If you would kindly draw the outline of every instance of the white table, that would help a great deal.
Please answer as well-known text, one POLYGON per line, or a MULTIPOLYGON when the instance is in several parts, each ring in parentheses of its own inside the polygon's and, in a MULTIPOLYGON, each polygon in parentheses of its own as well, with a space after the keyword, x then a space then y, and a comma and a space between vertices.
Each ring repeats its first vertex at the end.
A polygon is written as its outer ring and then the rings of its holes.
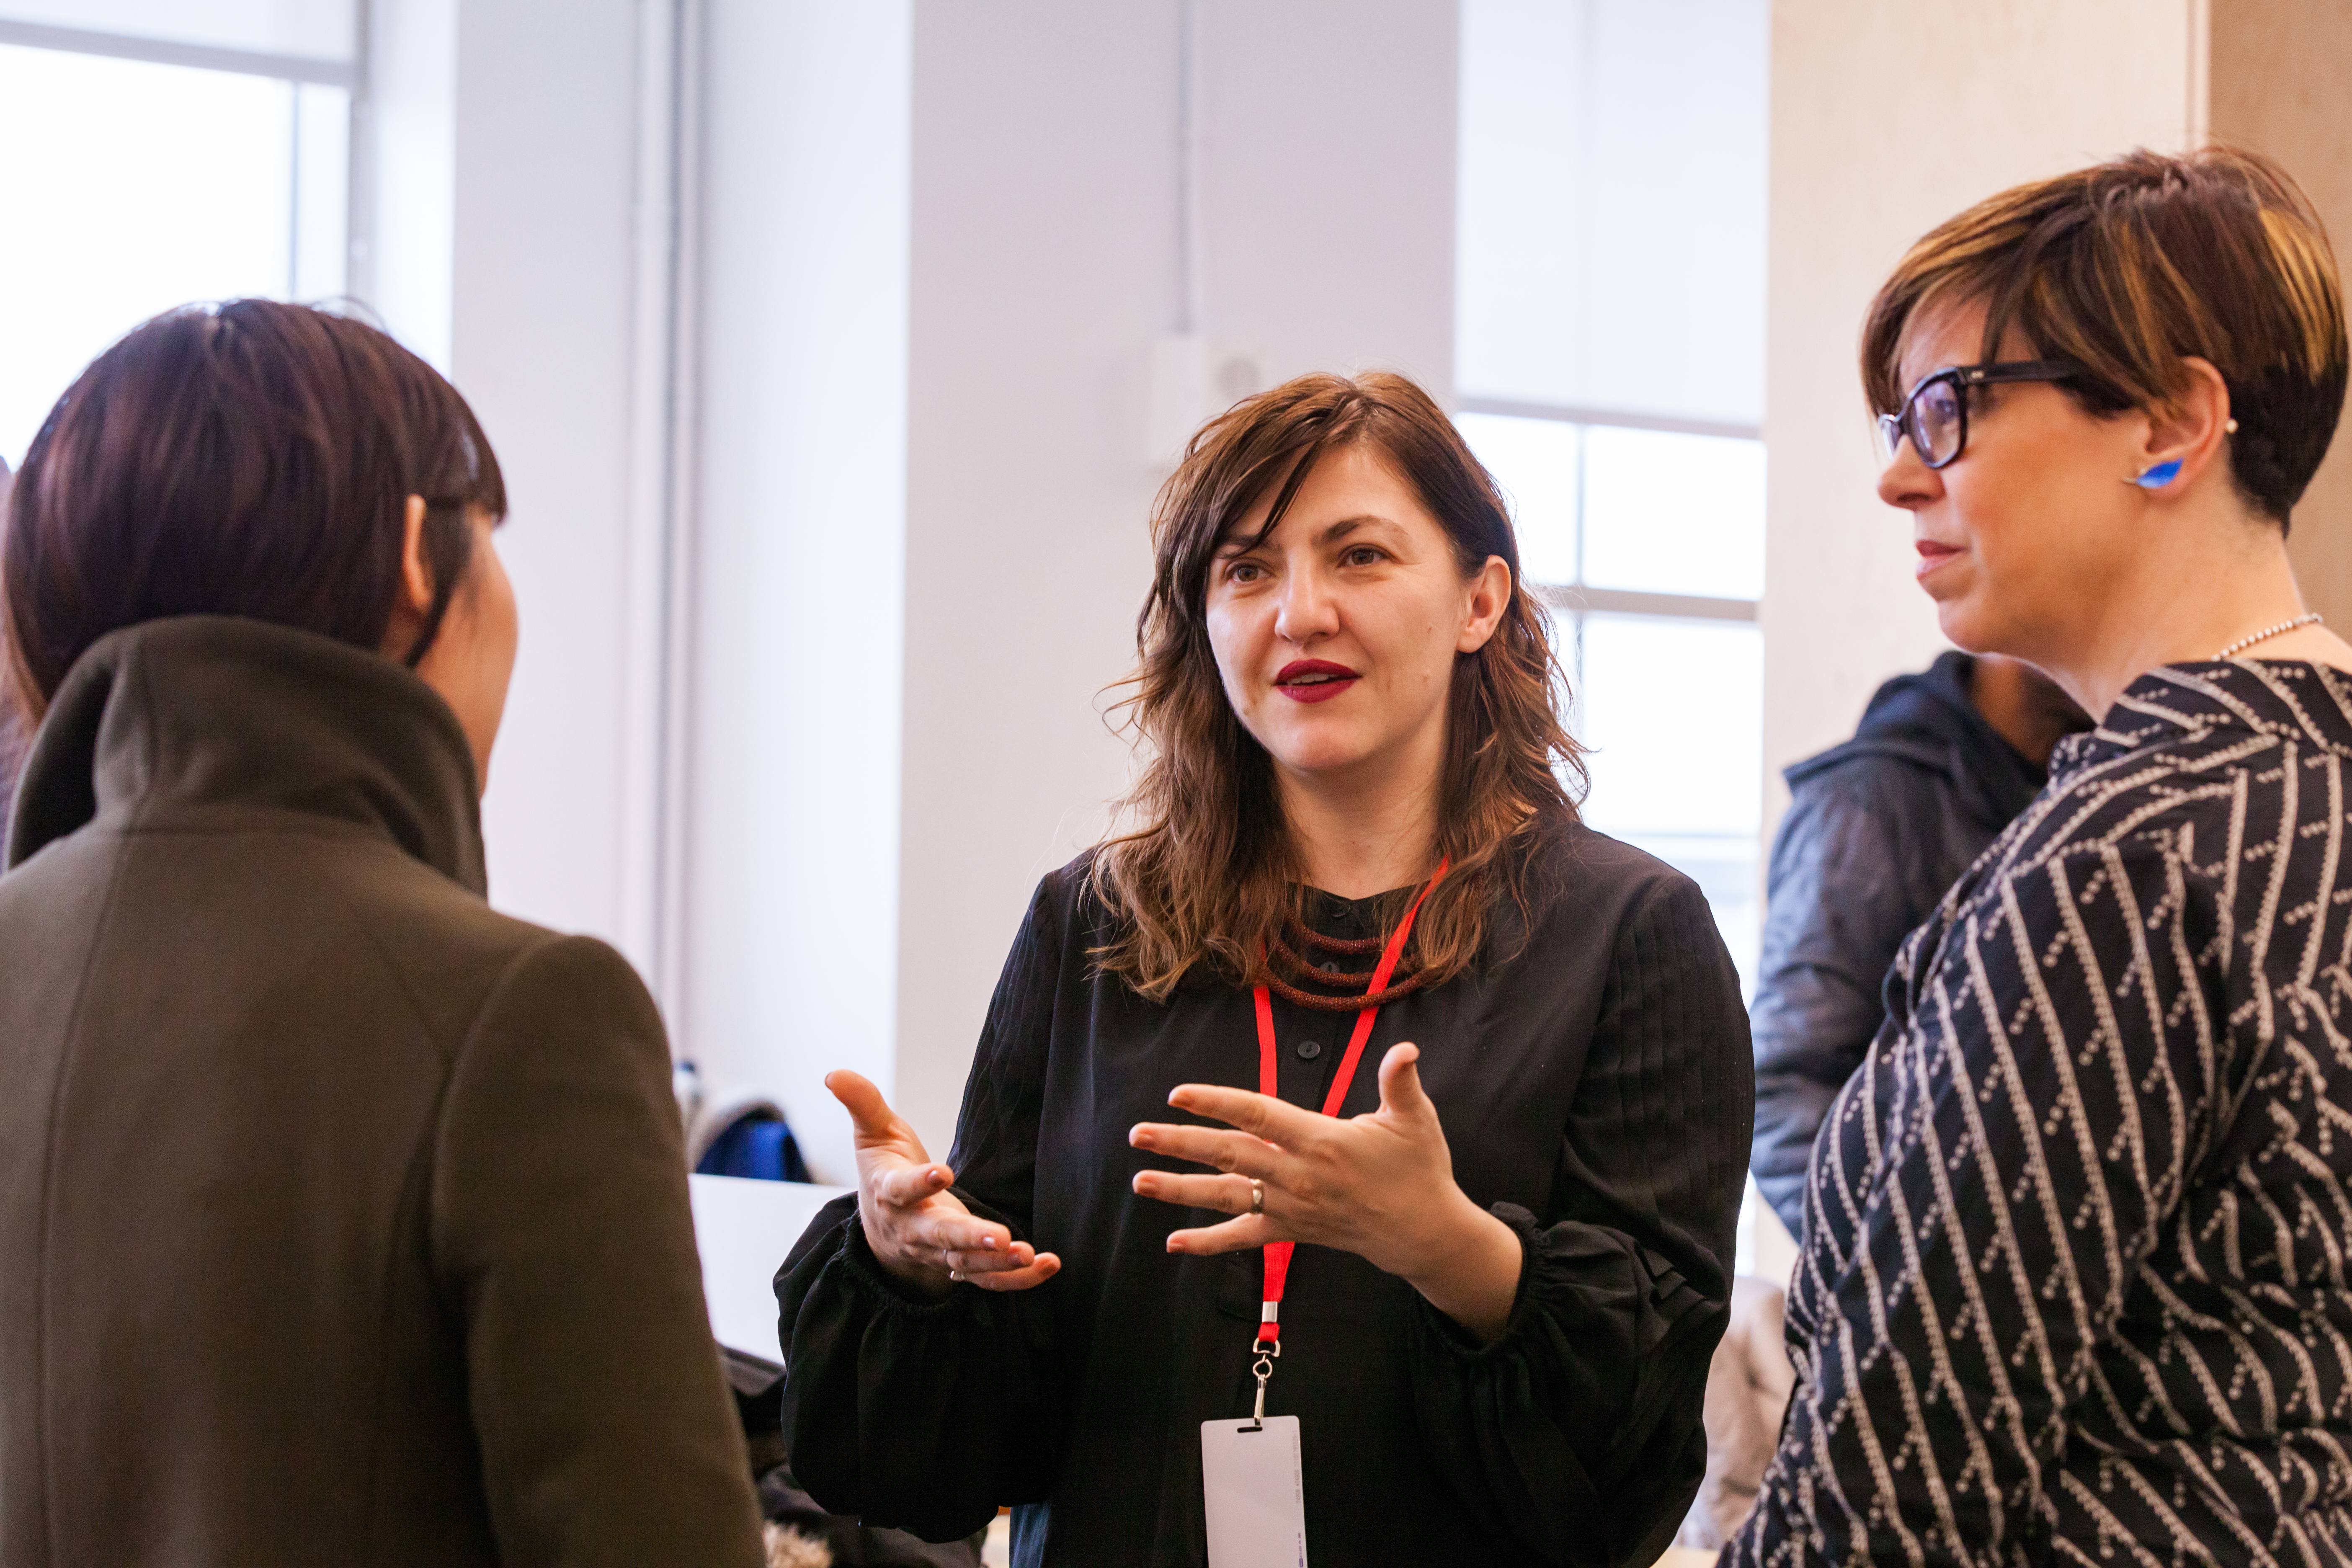
POLYGON ((689 1177, 694 1221, 702 1266, 704 1288, 714 1336, 723 1348, 772 1363, 781 1362, 773 1276, 818 1209, 851 1189, 696 1174, 689 1177))

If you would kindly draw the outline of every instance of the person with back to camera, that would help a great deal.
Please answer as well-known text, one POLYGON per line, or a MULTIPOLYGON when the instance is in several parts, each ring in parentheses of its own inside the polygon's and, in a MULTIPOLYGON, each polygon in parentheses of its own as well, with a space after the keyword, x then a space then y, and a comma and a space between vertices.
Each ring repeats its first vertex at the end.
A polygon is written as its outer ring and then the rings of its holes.
POLYGON ((2090 723, 2063 690, 2031 666, 2001 656, 1945 652, 1924 672, 1895 677, 1877 689, 1853 738, 1785 770, 1792 801, 1773 839, 1757 990, 1749 1010, 1757 1065, 1757 1110, 1751 1168, 1759 1192, 1794 1237, 1801 1232, 1804 1178, 1816 1135, 1830 1104, 1863 1059, 1885 1016, 1882 983, 1905 937, 1930 916, 1945 892, 2046 783, 2048 760, 2058 741, 2090 723))
POLYGON ((1015 1560, 1025 1564, 1347 1563, 1612 1564, 1657 1555, 1698 1479, 1704 1376, 1721 1326, 1748 1134, 1751 1067, 1736 974, 1697 888, 1668 867, 1581 826, 1563 779, 1579 757, 1562 726, 1544 613, 1522 584, 1504 504, 1441 410, 1401 376, 1307 376, 1244 402, 1201 431, 1160 498, 1133 709, 1145 750, 1124 833, 1043 879, 1006 965, 980 1041, 949 1166, 936 1163, 869 1083, 845 1071, 828 1079, 856 1121, 860 1191, 821 1214, 779 1273, 786 1431, 799 1479, 825 1506, 946 1540, 1015 1503, 1015 1560))
POLYGON ((756 1564, 762 1557, 744 1448, 707 1324, 661 1021, 627 963, 598 942, 541 931, 488 908, 478 805, 517 647, 516 605, 491 537, 507 504, 497 460, 464 400, 427 365, 369 326, 293 305, 247 300, 157 317, 93 362, 49 414, 17 476, 0 557, 12 677, 39 724, 16 805, 0 890, 0 1560, 13 1567, 107 1563, 756 1564))
POLYGON ((2049 784, 1905 944, 1888 987, 1889 1019, 1829 1113, 1812 1163, 1787 1318, 1799 1378, 1776 1457, 1729 1563, 2323 1563, 2352 1555, 2352 1215, 2344 1188, 2352 1173, 2352 862, 2345 843, 2352 746, 2352 649, 2304 608, 2284 543, 2287 520, 2333 436, 2347 387, 2347 333, 2335 257, 2307 200, 2273 163, 2212 149, 2177 158, 2146 152, 1995 195, 1922 238, 1878 293, 1864 334, 1861 369, 1890 447, 1879 494, 1912 514, 1920 580, 1958 646, 2031 659, 2102 721, 2053 752, 2049 784))

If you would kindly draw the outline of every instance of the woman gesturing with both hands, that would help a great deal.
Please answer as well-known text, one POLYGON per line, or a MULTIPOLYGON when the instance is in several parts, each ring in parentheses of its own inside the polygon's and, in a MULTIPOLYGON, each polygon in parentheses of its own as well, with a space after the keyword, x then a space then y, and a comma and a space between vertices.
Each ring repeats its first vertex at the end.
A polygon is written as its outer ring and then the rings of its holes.
POLYGON ((1401 377, 1307 377, 1243 403, 1202 431, 1161 497, 1131 706, 1148 753, 1127 802, 1128 828, 1040 884, 991 1005, 949 1160, 938 1163, 870 1084, 847 1072, 828 1080, 856 1122, 860 1191, 818 1217, 779 1276, 787 1435, 800 1479, 826 1506, 946 1540, 1014 1504, 1016 1562, 1226 1565, 1286 1529, 1317 1563, 1612 1563, 1656 1555, 1697 1484, 1704 1373, 1722 1324, 1751 1107, 1747 1035, 1734 973, 1698 889, 1667 867, 1581 826, 1564 779, 1579 776, 1541 607, 1524 589, 1502 500, 1438 408, 1401 377))
MULTIPOLYGON (((1484 1341, 1496 1337, 1507 1317, 1520 1267, 1519 1242, 1509 1227, 1476 1208, 1454 1183, 1444 1130, 1415 1070, 1419 1047, 1405 1042, 1391 1047, 1381 1064, 1380 1109, 1339 1122, 1265 1096, 1210 1085, 1184 1085, 1170 1097, 1176 1109, 1233 1124, 1238 1131, 1141 1124, 1130 1135, 1134 1146, 1233 1173, 1215 1175, 1139 1172, 1131 1184, 1139 1195, 1237 1216, 1218 1224, 1171 1233, 1167 1250, 1203 1256, 1298 1241, 1351 1251, 1407 1281, 1484 1341), (1448 1194, 1445 1205, 1428 1203, 1432 1193, 1448 1194)), ((877 1257, 900 1279, 940 1294, 959 1279, 997 1291, 1029 1289, 1059 1271, 1059 1258, 1016 1239, 1003 1224, 979 1219, 952 1194, 952 1172, 928 1161, 912 1130, 862 1076, 845 1071, 828 1076, 828 1084, 851 1110, 856 1127, 863 1226, 877 1257)))

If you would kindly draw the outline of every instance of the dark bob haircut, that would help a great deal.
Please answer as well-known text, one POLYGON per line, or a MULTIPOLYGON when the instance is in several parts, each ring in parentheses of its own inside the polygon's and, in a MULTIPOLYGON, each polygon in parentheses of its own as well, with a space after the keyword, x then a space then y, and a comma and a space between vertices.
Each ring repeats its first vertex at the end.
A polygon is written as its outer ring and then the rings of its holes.
POLYGON ((1881 289, 1865 323, 1860 367, 1874 411, 1895 412, 1906 393, 1896 374, 1913 330, 1939 309, 1983 300, 1989 310, 1979 358, 1991 362, 2011 332, 2026 345, 2020 357, 2066 361, 2077 373, 2058 386, 2094 416, 2167 405, 2188 388, 2186 357, 2203 357, 2222 375, 2237 427, 2228 448, 2233 482, 2247 504, 2284 527, 2328 448, 2346 399, 2347 330, 2335 256, 2315 207, 2280 166, 2258 153, 2216 146, 2177 156, 2145 151, 1999 193, 1948 221, 1916 243, 1881 289))
POLYGON ((31 444, 9 497, 0 554, 0 593, 16 700, 36 721, 77 658, 109 632, 150 620, 194 613, 242 616, 306 630, 373 651, 383 646, 399 585, 407 496, 425 499, 423 546, 436 583, 435 599, 405 660, 413 667, 429 647, 471 560, 470 508, 502 520, 508 506, 499 463, 467 403, 439 374, 378 329, 324 310, 257 299, 175 310, 142 324, 93 362, 59 399, 31 444))

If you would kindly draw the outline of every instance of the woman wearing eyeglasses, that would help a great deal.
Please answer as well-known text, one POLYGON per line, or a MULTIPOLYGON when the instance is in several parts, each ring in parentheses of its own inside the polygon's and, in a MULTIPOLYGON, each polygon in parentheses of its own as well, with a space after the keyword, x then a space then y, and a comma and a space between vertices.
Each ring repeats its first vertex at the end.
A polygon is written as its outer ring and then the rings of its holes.
POLYGON ((949 1166, 936 1164, 870 1084, 844 1072, 832 1082, 857 1121, 860 1192, 814 1224, 777 1279, 788 1367, 783 1415, 796 1476, 826 1506, 946 1540, 1015 1504, 1015 1561, 1138 1568, 1266 1563, 1646 1564, 1670 1538, 1700 1476, 1704 1375, 1723 1324, 1752 1094, 1735 972, 1696 887, 1654 859, 1581 826, 1562 776, 1576 773, 1541 606, 1527 593, 1502 500, 1441 409, 1402 377, 1307 376, 1243 403, 1202 431, 1161 498, 1154 581, 1139 629, 1138 726, 1151 742, 1131 799, 1134 829, 1044 879, 1011 954, 982 1033, 949 1166))
POLYGON ((2347 389, 2347 335, 2335 258, 2308 201, 2273 164, 2211 150, 2181 158, 2145 153, 1996 195, 1921 239, 1880 291, 1865 331, 1862 372, 1892 443, 1879 493, 1913 515, 1919 577, 1953 642, 2038 664, 2104 723, 2058 748, 2046 789, 1906 942, 1889 983, 1890 1016, 1815 1145, 1787 1322, 1800 1383, 1755 1514, 1728 1553, 1734 1563, 2341 1563, 2352 1550, 2352 649, 2305 608, 2284 545, 2291 510, 2328 446, 2347 389))

